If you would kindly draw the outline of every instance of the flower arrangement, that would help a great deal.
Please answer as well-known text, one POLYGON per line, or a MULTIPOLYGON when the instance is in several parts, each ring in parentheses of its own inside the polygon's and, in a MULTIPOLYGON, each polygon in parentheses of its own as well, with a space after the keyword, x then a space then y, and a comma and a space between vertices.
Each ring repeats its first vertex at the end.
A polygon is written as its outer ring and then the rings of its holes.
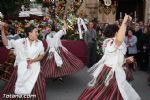
POLYGON ((102 35, 101 35, 97 37, 97 42, 96 40, 97 44, 97 54, 99 58, 103 55, 103 46, 102 48, 103 42, 106 38, 102 35))

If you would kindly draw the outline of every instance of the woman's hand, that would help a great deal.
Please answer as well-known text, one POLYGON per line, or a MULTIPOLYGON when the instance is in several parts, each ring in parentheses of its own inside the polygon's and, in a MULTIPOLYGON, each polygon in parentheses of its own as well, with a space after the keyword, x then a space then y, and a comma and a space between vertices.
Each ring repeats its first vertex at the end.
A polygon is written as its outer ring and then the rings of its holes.
POLYGON ((5 25, 5 23, 1 21, 0 20, 0 25, 3 26, 5 25))
POLYGON ((0 21, 0 26, 1 34, 8 34, 8 30, 7 32, 8 28, 8 24, 4 22, 0 21))
POLYGON ((132 19, 132 17, 126 14, 125 14, 123 22, 123 24, 128 24, 132 19))
POLYGON ((129 64, 134 62, 134 58, 135 57, 131 56, 127 58, 126 57, 126 62, 129 64))
POLYGON ((0 30, 3 31, 4 29, 4 27, 5 23, 1 21, 0 22, 0 30))
POLYGON ((8 29, 8 24, 4 23, 5 22, 0 21, 0 29, 1 33, 2 41, 5 46, 8 46, 8 40, 6 36, 7 32, 8 33, 7 29, 8 31, 7 27, 8 29))
POLYGON ((32 60, 33 59, 27 58, 27 69, 30 69, 31 68, 32 60))
POLYGON ((132 46, 129 44, 126 45, 127 49, 128 48, 132 46))
POLYGON ((64 26, 63 24, 62 29, 68 29, 68 27, 66 21, 64 21, 64 26))
POLYGON ((7 27, 9 25, 4 22, 0 21, 0 26, 7 27))

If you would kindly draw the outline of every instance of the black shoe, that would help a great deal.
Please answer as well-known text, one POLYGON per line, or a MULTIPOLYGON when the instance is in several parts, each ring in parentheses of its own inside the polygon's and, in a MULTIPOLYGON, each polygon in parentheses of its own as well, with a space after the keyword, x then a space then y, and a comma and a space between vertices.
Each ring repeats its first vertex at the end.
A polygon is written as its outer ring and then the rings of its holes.
POLYGON ((55 82, 59 79, 57 78, 53 78, 52 81, 55 82))
POLYGON ((63 78, 61 77, 57 79, 59 80, 58 81, 62 83, 64 83, 63 78))

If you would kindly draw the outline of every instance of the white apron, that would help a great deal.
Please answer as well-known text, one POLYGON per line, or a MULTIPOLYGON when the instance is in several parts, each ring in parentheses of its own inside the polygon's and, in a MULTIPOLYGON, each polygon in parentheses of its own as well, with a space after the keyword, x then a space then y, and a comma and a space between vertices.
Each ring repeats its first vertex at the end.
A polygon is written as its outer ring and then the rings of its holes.
POLYGON ((38 76, 40 72, 40 62, 35 62, 30 65, 32 67, 29 69, 27 69, 27 58, 33 59, 39 56, 39 55, 43 55, 44 53, 44 48, 42 42, 38 40, 39 41, 34 41, 31 46, 30 46, 28 38, 22 38, 24 39, 19 39, 15 41, 13 40, 8 42, 9 46, 8 44, 9 47, 14 47, 15 49, 16 58, 15 65, 17 65, 18 68, 17 73, 17 79, 15 85, 15 94, 31 94, 33 88, 37 80, 38 76))

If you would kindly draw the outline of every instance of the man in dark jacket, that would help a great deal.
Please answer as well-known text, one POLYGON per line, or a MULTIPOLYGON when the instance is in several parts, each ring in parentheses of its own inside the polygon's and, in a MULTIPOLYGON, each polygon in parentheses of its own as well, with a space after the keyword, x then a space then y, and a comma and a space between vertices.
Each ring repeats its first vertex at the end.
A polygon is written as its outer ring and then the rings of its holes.
POLYGON ((141 58, 142 53, 141 55, 142 47, 142 34, 143 34, 141 29, 140 28, 139 24, 137 23, 136 23, 134 31, 134 34, 137 38, 137 54, 136 58, 138 66, 138 67, 142 66, 141 63, 142 65, 141 58))
POLYGON ((140 69, 144 71, 148 71, 149 60, 149 56, 147 55, 149 55, 150 41, 150 35, 148 34, 150 34, 147 27, 146 26, 143 30, 142 38, 141 45, 142 43, 141 54, 141 64, 140 69))
POLYGON ((89 22, 88 27, 88 29, 85 33, 84 37, 84 41, 86 42, 88 49, 89 56, 88 67, 90 67, 94 64, 96 63, 96 50, 97 46, 96 42, 97 34, 95 28, 94 30, 94 26, 93 22, 89 22))

